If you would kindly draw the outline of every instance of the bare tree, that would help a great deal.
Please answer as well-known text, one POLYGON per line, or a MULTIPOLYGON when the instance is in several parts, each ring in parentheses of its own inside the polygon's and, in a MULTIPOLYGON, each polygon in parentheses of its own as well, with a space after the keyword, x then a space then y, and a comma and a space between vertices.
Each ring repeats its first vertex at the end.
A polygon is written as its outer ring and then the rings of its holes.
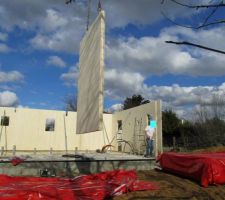
POLYGON ((205 122, 208 120, 214 119, 225 120, 225 97, 224 95, 214 94, 211 99, 210 101, 207 101, 200 99, 199 106, 194 112, 195 118, 196 116, 196 121, 200 122, 201 123, 205 122))
POLYGON ((64 99, 65 107, 66 111, 77 111, 77 99, 75 95, 67 95, 64 99))
POLYGON ((216 146, 225 145, 225 134, 224 136, 225 128, 225 97, 222 95, 213 95, 210 101, 202 100, 200 100, 199 107, 199 108, 194 111, 194 115, 196 119, 196 120, 193 124, 193 134, 189 136, 188 140, 193 142, 197 148, 201 147, 205 147, 216 146))
MULTIPOLYGON (((214 14, 215 15, 219 8, 225 8, 225 5, 222 0, 218 3, 213 3, 211 0, 211 3, 205 4, 197 4, 195 5, 183 3, 181 0, 166 0, 172 2, 177 5, 180 6, 185 7, 189 9, 199 10, 200 9, 204 9, 208 11, 208 13, 205 18, 204 18, 200 24, 200 25, 195 26, 193 25, 186 25, 180 24, 170 19, 163 11, 162 13, 165 17, 173 23, 180 26, 188 28, 196 29, 200 29, 205 27, 214 25, 219 24, 225 23, 225 19, 221 18, 215 19, 217 20, 210 21, 210 20, 214 14)), ((167 1, 165 0, 161 2, 163 4, 167 1)))
MULTIPOLYGON (((213 19, 213 16, 215 16, 219 9, 224 9, 225 12, 225 3, 223 3, 223 0, 219 1, 210 1, 209 3, 205 4, 196 4, 184 3, 184 1, 180 0, 162 0, 162 2, 160 3, 164 4, 169 1, 173 3, 178 6, 186 7, 187 9, 198 10, 202 10, 207 11, 207 14, 205 18, 197 25, 186 25, 179 23, 174 20, 170 19, 163 11, 162 14, 162 15, 173 24, 187 28, 196 29, 201 29, 207 27, 216 25, 223 24, 225 23, 225 19, 221 17, 218 15, 220 17, 216 17, 216 19, 213 19)), ((168 43, 179 45, 189 45, 200 48, 218 53, 220 53, 225 54, 225 51, 220 50, 207 47, 203 45, 197 44, 187 41, 181 41, 183 42, 177 41, 165 41, 168 43)))
POLYGON ((174 41, 166 41, 164 42, 178 45, 188 45, 196 47, 207 50, 222 54, 225 54, 225 51, 223 51, 216 49, 211 48, 201 45, 185 41, 180 42, 174 41))
POLYGON ((70 4, 71 3, 76 1, 74 0, 65 0, 65 4, 70 4))

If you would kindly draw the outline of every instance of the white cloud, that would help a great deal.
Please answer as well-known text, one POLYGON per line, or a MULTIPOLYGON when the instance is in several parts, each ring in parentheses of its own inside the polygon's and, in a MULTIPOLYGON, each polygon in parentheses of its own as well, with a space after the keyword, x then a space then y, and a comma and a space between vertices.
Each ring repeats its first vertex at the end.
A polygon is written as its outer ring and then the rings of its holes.
POLYGON ((144 98, 152 100, 162 100, 164 109, 167 108, 177 111, 179 115, 188 116, 188 112, 190 113, 191 108, 196 105, 200 103, 202 99, 209 100, 213 97, 214 94, 225 96, 225 90, 224 83, 218 86, 205 86, 185 87, 175 84, 168 86, 158 86, 154 85, 150 86, 144 83, 145 79, 142 75, 137 73, 133 73, 123 72, 115 70, 106 71, 105 80, 105 93, 106 97, 107 97, 121 101, 123 101, 126 97, 130 97, 134 94, 141 94, 144 98))
POLYGON ((66 63, 59 57, 57 56, 49 56, 47 62, 48 65, 51 65, 62 68, 66 67, 66 63))
POLYGON ((156 37, 150 37, 135 38, 133 37, 114 39, 109 40, 106 47, 106 62, 107 70, 105 74, 106 79, 105 81, 106 85, 105 94, 109 97, 114 99, 123 100, 127 97, 136 94, 141 94, 146 98, 155 100, 159 99, 163 100, 164 108, 171 108, 177 112, 181 116, 185 117, 190 116, 191 110, 194 106, 200 102, 200 98, 205 99, 210 99, 214 93, 215 94, 225 95, 225 82, 219 86, 206 86, 184 87, 176 84, 167 86, 152 86, 145 84, 146 77, 151 80, 151 75, 171 74, 176 75, 203 76, 210 76, 212 77, 225 75, 225 56, 219 54, 196 48, 192 48, 185 46, 178 46, 164 43, 168 40, 180 41, 185 40, 224 50, 225 48, 224 27, 214 28, 207 30, 195 31, 182 28, 172 27, 170 28, 166 28, 156 37))
POLYGON ((15 82, 23 81, 24 77, 23 74, 19 73, 21 72, 16 71, 4 72, 0 71, 0 83, 15 82))
MULTIPOLYGON (((196 30, 184 28, 182 27, 173 26, 169 28, 164 28, 161 32, 162 35, 167 35, 174 36, 185 39, 186 40, 191 40, 192 42, 201 44, 213 48, 217 48, 222 50, 225 49, 225 45, 223 41, 225 40, 223 36, 224 30, 225 32, 225 26, 211 27, 211 29, 204 29, 196 30)), ((208 52, 210 51, 205 51, 208 52)))
POLYGON ((193 105, 199 103, 201 97, 206 99, 211 97, 209 96, 211 96, 213 92, 217 93, 219 89, 211 86, 205 86, 187 87, 183 87, 179 85, 175 84, 171 86, 156 86, 148 87, 148 93, 147 97, 149 98, 156 99, 160 99, 166 102, 175 107, 176 106, 193 105))
POLYGON ((47 9, 46 11, 46 15, 44 21, 40 22, 41 27, 43 30, 43 31, 47 32, 54 31, 61 27, 63 27, 68 24, 68 20, 63 14, 56 10, 52 9, 47 9))
POLYGON ((8 35, 4 33, 1 33, 0 31, 0 41, 4 41, 2 42, 7 41, 8 37, 8 35))
POLYGON ((85 21, 83 17, 84 12, 83 11, 83 4, 77 5, 77 7, 73 7, 74 11, 72 13, 68 6, 68 10, 64 10, 61 8, 56 9, 48 8, 45 13, 43 17, 39 19, 38 25, 39 29, 35 37, 30 40, 30 44, 36 49, 58 51, 77 53, 79 48, 79 44, 83 34, 85 30, 85 21))
POLYGON ((11 51, 11 50, 6 44, 0 43, 0 53, 7 53, 11 51))
POLYGON ((194 11, 190 9, 187 9, 181 6, 177 6, 169 1, 168 1, 163 5, 161 4, 161 0, 152 1, 148 0, 122 0, 124 1, 118 0, 105 0, 103 3, 104 8, 106 11, 107 16, 107 20, 109 24, 109 26, 114 27, 123 27, 130 23, 132 24, 141 25, 152 24, 164 18, 162 14, 161 13, 162 10, 166 12, 172 18, 176 17, 177 16, 183 17, 184 16, 188 16, 194 11))
POLYGON ((194 76, 212 76, 225 75, 225 59, 224 55, 199 49, 169 44, 166 44, 165 41, 170 40, 176 41, 182 40, 185 38, 189 41, 195 41, 199 38, 201 38, 201 44, 211 47, 214 43, 214 48, 225 49, 225 39, 223 35, 225 27, 221 28, 216 28, 209 30, 210 34, 206 31, 194 31, 190 30, 186 31, 182 28, 167 28, 162 31, 158 37, 148 37, 136 38, 132 37, 124 38, 120 38, 117 40, 112 40, 107 43, 106 49, 107 67, 111 68, 122 69, 125 71, 142 73, 141 74, 146 77, 155 74, 169 74, 180 75, 182 74, 194 76), (215 38, 214 33, 218 36, 218 40, 215 38))
POLYGON ((76 86, 76 81, 79 75, 78 64, 76 66, 70 67, 69 71, 67 73, 63 73, 60 77, 60 78, 64 83, 65 85, 70 86, 76 86))
MULTIPOLYGON (((40 24, 44 27, 48 29, 53 26, 53 28, 61 26, 66 24, 70 18, 74 18, 78 17, 86 22, 87 10, 87 6, 86 2, 81 1, 77 1, 74 3, 69 5, 65 5, 64 1, 58 0, 40 0, 36 1, 22 0, 13 0, 9 1, 2 1, 0 8, 0 23, 3 28, 12 29, 12 27, 17 26, 26 29, 31 28, 35 28, 36 24, 40 24), (47 20, 44 22, 43 18, 47 20), (45 26, 49 24, 49 27, 45 26), (51 23, 54 22, 55 24, 51 23)), ((138 0, 103 0, 102 3, 103 8, 106 12, 109 26, 114 27, 121 27, 125 26, 130 23, 139 25, 150 24, 158 21, 164 18, 163 17, 160 10, 163 10, 168 13, 169 13, 171 17, 180 16, 187 16, 191 11, 180 6, 176 6, 169 1, 163 5, 161 5, 161 1, 138 0)), ((98 0, 93 0, 91 7, 91 19, 97 15, 97 10, 98 0)))
POLYGON ((107 110, 108 112, 113 113, 114 112, 123 110, 123 105, 121 104, 115 104, 113 105, 109 108, 107 110))
POLYGON ((47 34, 39 33, 33 38, 30 40, 30 44, 31 44, 33 48, 41 50, 49 50, 58 52, 60 51, 74 53, 78 53, 79 47, 79 43, 82 37, 82 33, 83 32, 79 31, 72 29, 74 28, 68 29, 65 28, 51 34, 47 34))
MULTIPOLYGON (((0 27, 9 31, 13 30, 14 27, 18 27, 22 29, 36 31, 35 37, 29 39, 31 46, 36 49, 78 53, 79 45, 81 39, 86 29, 87 7, 87 3, 83 1, 77 1, 74 3, 66 6, 63 0, 40 0, 36 1, 22 0, 1 1, 0 10, 0 27)), ((107 26, 108 30, 115 27, 124 27, 129 24, 142 25, 148 25, 163 19, 161 13, 161 9, 163 9, 172 15, 181 17, 191 15, 188 11, 184 12, 184 8, 168 3, 162 6, 160 1, 138 0, 105 0, 102 4, 106 12, 107 26)), ((98 3, 96 0, 92 2, 90 17, 90 23, 97 16, 97 12, 96 8, 98 3)))
MULTIPOLYGON (((39 23, 45 23, 42 21, 44 16, 45 17, 47 13, 46 12, 48 9, 53 7, 62 11, 62 13, 67 14, 72 11, 72 10, 74 6, 69 7, 65 7, 64 2, 63 2, 59 0, 47 0, 49 1, 41 0, 37 1, 21 0, 20 1, 14 0, 9 1, 2 1, 0 7, 0 21, 1 27, 8 30, 12 30, 15 26, 17 26, 23 29, 35 29, 38 24, 39 26, 39 23)), ((49 16, 50 18, 50 13, 49 16)), ((59 18, 54 18, 57 19, 59 18)))
POLYGON ((12 92, 8 91, 3 91, 5 92, 0 92, 0 106, 10 107, 11 106, 16 106, 18 102, 18 98, 16 94, 12 92))
POLYGON ((124 72, 120 72, 114 69, 110 69, 112 70, 107 70, 105 73, 105 95, 113 99, 120 99, 126 96, 129 96, 133 94, 138 93, 142 90, 142 94, 144 91, 145 85, 143 85, 144 78, 141 74, 137 73, 124 72))
MULTIPOLYGON (((42 0, 34 1, 24 0, 20 0, 20 3, 16 0, 11 0, 10 3, 6 1, 1 2, 0 9, 0 27, 4 30, 9 31, 13 31, 15 27, 18 27, 25 30, 34 31, 35 35, 33 38, 30 38, 30 44, 36 49, 59 51, 71 52, 76 53, 78 52, 79 43, 82 36, 85 31, 86 23, 86 6, 84 2, 76 2, 70 5, 66 5, 64 1, 58 0, 47 0, 49 1, 42 0)), ((96 12, 95 17, 97 14, 97 10, 96 12)))

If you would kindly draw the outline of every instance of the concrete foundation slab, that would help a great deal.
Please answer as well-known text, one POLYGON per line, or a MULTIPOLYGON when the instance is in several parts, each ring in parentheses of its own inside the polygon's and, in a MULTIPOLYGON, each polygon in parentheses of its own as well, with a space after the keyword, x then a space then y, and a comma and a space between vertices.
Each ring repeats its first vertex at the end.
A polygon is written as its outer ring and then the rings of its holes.
POLYGON ((133 169, 138 170, 149 170, 154 168, 155 162, 155 158, 146 158, 139 156, 125 154, 115 153, 94 153, 92 152, 88 153, 80 152, 76 154, 70 154, 70 156, 63 157, 62 155, 38 155, 32 156, 27 157, 25 161, 16 166, 11 165, 11 161, 12 157, 6 157, 0 159, 0 173, 9 175, 14 176, 38 176, 55 177, 53 176, 62 177, 72 177, 83 174, 97 173, 107 171, 119 169, 125 169, 129 170, 133 169))

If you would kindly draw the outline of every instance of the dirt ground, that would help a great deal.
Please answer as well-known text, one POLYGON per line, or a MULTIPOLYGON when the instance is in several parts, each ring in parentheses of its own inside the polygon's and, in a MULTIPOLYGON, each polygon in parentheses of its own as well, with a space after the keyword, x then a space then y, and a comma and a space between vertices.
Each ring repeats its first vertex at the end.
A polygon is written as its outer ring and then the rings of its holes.
POLYGON ((204 149, 200 149, 192 151, 192 152, 197 153, 203 153, 218 152, 225 152, 225 146, 219 146, 217 147, 211 147, 204 149))
POLYGON ((149 171, 139 171, 138 176, 140 180, 148 180, 153 182, 157 184, 160 188, 159 190, 155 191, 145 191, 133 192, 119 196, 113 198, 113 200, 170 200, 225 200, 225 186, 209 186, 208 188, 204 188, 194 181, 190 180, 166 173, 160 171, 153 170, 149 171))
MULTIPOLYGON (((150 171, 139 171, 138 176, 140 180, 148 180, 153 182, 157 184, 160 188, 159 190, 155 191, 145 191, 133 192, 116 197, 113 198, 113 200, 171 200, 225 200, 225 185, 215 186, 210 186, 206 188, 202 187, 199 183, 188 179, 157 170, 152 170, 150 171)), ((193 153, 225 152, 225 146, 220 146, 218 147, 213 147, 202 149, 192 151, 193 153)))

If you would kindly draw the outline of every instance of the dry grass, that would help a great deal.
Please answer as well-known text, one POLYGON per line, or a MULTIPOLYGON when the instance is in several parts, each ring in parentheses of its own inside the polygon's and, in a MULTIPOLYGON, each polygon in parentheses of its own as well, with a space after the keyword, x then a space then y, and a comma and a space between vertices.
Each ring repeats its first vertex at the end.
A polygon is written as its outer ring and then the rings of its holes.
POLYGON ((133 192, 119 196, 113 198, 113 200, 170 200, 225 200, 225 186, 210 186, 207 188, 202 187, 197 183, 191 180, 183 178, 177 176, 154 170, 148 171, 142 171, 138 172, 138 175, 141 180, 148 180, 153 182, 160 186, 160 190, 156 191, 145 191, 133 192))
POLYGON ((211 147, 204 149, 200 149, 192 151, 192 152, 197 153, 205 153, 220 152, 225 152, 225 146, 219 146, 217 147, 211 147))

